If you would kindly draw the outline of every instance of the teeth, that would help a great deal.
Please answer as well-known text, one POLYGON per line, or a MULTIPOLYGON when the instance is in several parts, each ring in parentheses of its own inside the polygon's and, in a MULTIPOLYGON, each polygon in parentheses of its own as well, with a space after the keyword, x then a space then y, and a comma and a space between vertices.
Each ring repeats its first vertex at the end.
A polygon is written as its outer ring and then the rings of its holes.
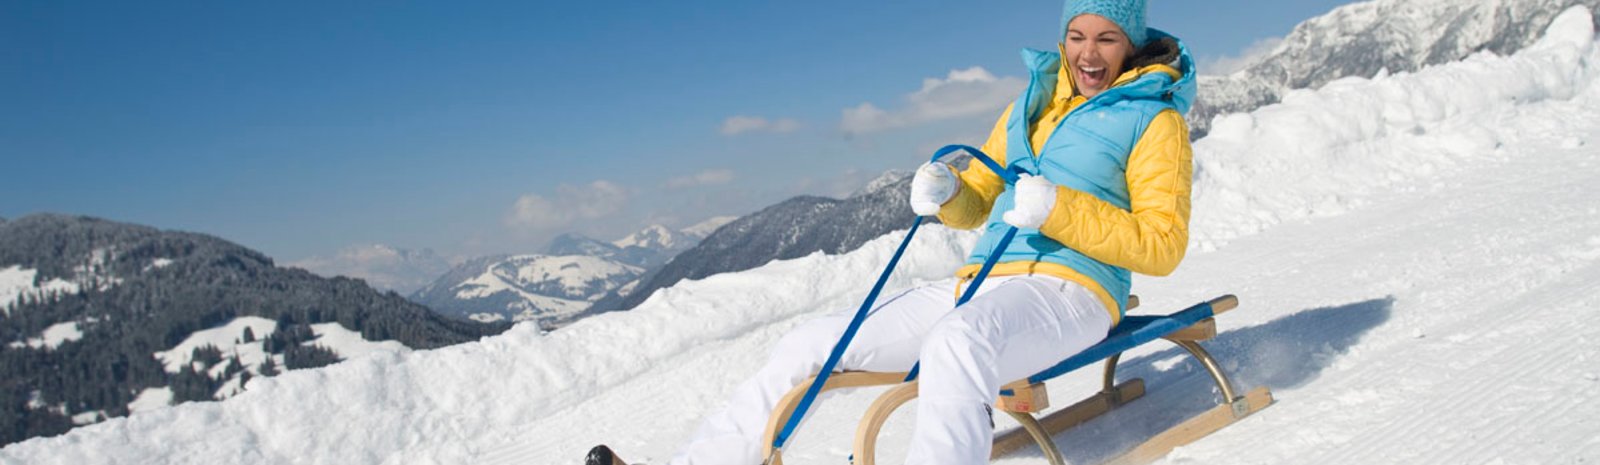
POLYGON ((1097 73, 1104 70, 1106 68, 1100 67, 1102 68, 1092 68, 1084 67, 1086 68, 1082 68, 1082 70, 1088 73, 1097 73))

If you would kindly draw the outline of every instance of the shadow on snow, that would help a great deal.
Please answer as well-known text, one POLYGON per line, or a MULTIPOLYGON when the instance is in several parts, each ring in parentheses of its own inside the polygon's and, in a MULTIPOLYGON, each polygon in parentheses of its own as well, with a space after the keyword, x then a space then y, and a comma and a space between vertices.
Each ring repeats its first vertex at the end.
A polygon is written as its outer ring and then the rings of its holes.
MULTIPOLYGON (((1304 310, 1256 326, 1227 331, 1201 344, 1216 358, 1230 378, 1238 395, 1260 386, 1267 386, 1276 394, 1311 382, 1359 341, 1365 333, 1389 320, 1395 300, 1392 296, 1343 305, 1304 310)), ((1208 372, 1183 349, 1169 344, 1165 350, 1121 361, 1118 367, 1118 381, 1142 377, 1146 384, 1146 395, 1094 421, 1055 436, 1058 446, 1069 463, 1097 463, 1128 449, 1218 404, 1220 393, 1208 372)), ((1051 394, 1060 401, 1056 407, 1068 405, 1091 393, 1051 394)), ((1007 458, 1044 458, 1035 446, 1013 454, 1007 458)), ((1098 378, 1101 364, 1080 371, 1093 371, 1098 378)))

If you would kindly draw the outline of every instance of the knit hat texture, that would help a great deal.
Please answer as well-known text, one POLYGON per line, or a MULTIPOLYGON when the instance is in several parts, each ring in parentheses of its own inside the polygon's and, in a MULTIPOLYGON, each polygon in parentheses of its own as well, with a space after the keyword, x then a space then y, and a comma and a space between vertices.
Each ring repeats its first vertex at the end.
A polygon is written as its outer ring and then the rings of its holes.
POLYGON ((1146 0, 1066 0, 1061 26, 1061 37, 1065 37, 1070 22, 1081 14, 1093 14, 1101 16, 1118 25, 1136 48, 1142 47, 1148 39, 1146 23, 1146 0))

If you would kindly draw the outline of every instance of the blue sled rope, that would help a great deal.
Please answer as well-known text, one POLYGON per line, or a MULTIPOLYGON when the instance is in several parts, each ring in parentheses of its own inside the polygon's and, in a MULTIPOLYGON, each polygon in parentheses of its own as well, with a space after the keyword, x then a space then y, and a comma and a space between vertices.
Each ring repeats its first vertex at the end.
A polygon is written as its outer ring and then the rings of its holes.
MULTIPOLYGON (((918 216, 895 253, 853 318, 792 414, 782 429, 776 434, 772 447, 776 451, 781 450, 815 400, 869 312, 873 304, 923 221, 924 217, 918 216)), ((1015 183, 1018 178, 1017 173, 1006 169, 978 149, 963 145, 949 145, 938 150, 930 160, 937 161, 946 156, 959 151, 966 151, 1004 179, 1008 185, 1015 183)), ((992 253, 965 294, 958 302, 957 306, 969 300, 997 260, 998 253, 992 253)), ((1016 233, 1016 228, 1012 227, 997 246, 996 252, 1004 250, 1016 233)), ((914 379, 918 367, 914 366, 907 380, 914 379)))

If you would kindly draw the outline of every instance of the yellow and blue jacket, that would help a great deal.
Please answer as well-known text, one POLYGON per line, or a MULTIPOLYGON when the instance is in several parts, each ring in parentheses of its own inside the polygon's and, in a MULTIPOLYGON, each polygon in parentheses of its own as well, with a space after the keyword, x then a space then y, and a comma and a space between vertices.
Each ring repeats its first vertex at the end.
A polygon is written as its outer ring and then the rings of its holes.
MULTIPOLYGON (((1167 35, 1151 29, 1153 41, 1173 49, 1175 61, 1136 66, 1120 76, 1110 88, 1089 99, 1078 93, 1059 53, 1024 49, 1023 56, 1031 74, 1028 88, 1002 115, 981 150, 1005 166, 1017 165, 1058 185, 1055 207, 1040 229, 1022 229, 1004 251, 991 276, 1043 273, 1078 283, 1092 291, 1105 305, 1115 325, 1123 317, 1131 285, 1131 272, 1160 276, 1171 274, 1186 253, 1193 167, 1188 128, 1183 118, 1195 96, 1193 62, 1183 45, 1167 35)), ((938 218, 948 226, 965 229, 984 227, 983 234, 958 276, 971 279, 1009 227, 1000 216, 1013 207, 1012 192, 1000 177, 981 163, 973 163, 959 174, 961 185, 955 197, 941 207, 938 218)))

